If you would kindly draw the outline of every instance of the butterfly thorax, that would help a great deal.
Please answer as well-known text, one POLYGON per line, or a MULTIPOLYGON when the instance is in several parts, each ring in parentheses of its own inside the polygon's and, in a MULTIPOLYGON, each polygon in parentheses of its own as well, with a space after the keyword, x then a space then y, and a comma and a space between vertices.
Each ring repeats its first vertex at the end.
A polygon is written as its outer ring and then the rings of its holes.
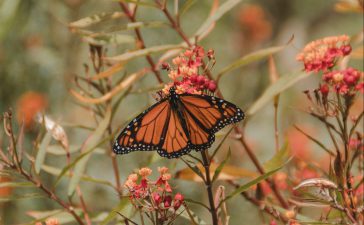
POLYGON ((176 87, 171 87, 169 91, 169 101, 172 107, 172 108, 177 110, 179 107, 179 95, 176 93, 175 88, 176 87))

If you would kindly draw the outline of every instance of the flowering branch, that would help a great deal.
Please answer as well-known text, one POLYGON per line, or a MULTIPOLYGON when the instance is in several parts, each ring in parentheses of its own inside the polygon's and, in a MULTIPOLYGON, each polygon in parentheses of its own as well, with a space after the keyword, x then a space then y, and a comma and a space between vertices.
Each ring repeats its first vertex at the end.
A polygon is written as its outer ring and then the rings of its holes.
POLYGON ((4 154, 3 149, 0 149, 2 160, 2 164, 7 167, 19 173, 24 178, 32 183, 39 189, 47 195, 47 197, 55 201, 69 213, 71 214, 80 225, 84 225, 84 223, 75 211, 75 208, 71 204, 67 203, 57 196, 52 190, 47 188, 40 180, 36 178, 31 174, 25 171, 22 164, 19 160, 19 154, 17 150, 17 144, 15 136, 13 131, 12 118, 12 112, 6 112, 3 119, 5 132, 9 138, 10 144, 8 148, 8 152, 10 155, 10 157, 4 154))

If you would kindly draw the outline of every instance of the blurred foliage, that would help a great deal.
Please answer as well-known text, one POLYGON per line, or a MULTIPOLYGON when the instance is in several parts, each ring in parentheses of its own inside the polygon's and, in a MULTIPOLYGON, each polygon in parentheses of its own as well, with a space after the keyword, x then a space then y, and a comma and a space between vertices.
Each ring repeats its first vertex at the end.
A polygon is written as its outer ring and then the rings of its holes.
MULTIPOLYGON (((80 107, 69 90, 74 88, 74 76, 93 75, 90 51, 88 43, 105 45, 109 59, 133 59, 125 65, 114 67, 112 80, 115 84, 127 74, 134 74, 147 66, 146 59, 139 57, 151 53, 156 63, 164 51, 182 46, 183 40, 169 25, 163 13, 147 4, 138 7, 137 23, 132 23, 120 14, 121 10, 117 1, 77 0, 0 0, 0 112, 6 111, 10 106, 17 114, 20 110, 32 117, 33 107, 43 110, 66 129, 70 144, 68 151, 79 162, 88 161, 87 175, 83 174, 85 167, 73 168, 76 175, 71 179, 72 185, 60 176, 69 176, 70 166, 63 170, 66 152, 53 142, 49 147, 50 135, 45 127, 30 126, 26 128, 27 136, 24 141, 30 153, 37 153, 37 170, 48 186, 57 183, 58 194, 64 199, 73 194, 79 181, 89 210, 97 223, 118 215, 109 213, 112 209, 130 213, 131 208, 118 198, 118 193, 110 187, 115 181, 105 146, 96 146, 102 139, 101 135, 106 129, 100 121, 95 122, 94 115, 80 107), (148 51, 135 54, 129 53, 137 49, 133 30, 136 26, 140 28, 148 51), (42 96, 35 105, 25 106, 30 93, 42 96), (33 138, 39 142, 43 151, 48 147, 47 158, 33 147, 33 138), (90 151, 97 157, 81 157, 73 152, 90 151), (90 142, 81 146, 90 133, 88 128, 95 129, 90 142), (86 18, 91 17, 102 22, 93 24, 86 18), (37 135, 40 128, 42 135, 37 135)), ((313 119, 303 116, 295 108, 304 108, 302 90, 317 88, 318 78, 299 72, 303 67, 293 59, 305 43, 323 36, 346 34, 354 36, 362 31, 363 24, 361 11, 351 1, 283 0, 266 1, 258 0, 241 2, 219 18, 212 32, 199 43, 207 49, 214 49, 217 62, 211 73, 219 80, 219 87, 227 100, 233 102, 248 112, 249 125, 246 129, 247 137, 260 161, 265 162, 273 170, 277 168, 269 163, 274 153, 273 116, 272 97, 280 93, 279 130, 287 134, 291 125, 297 123, 310 127, 320 136, 320 130, 313 119), (274 85, 267 88, 270 83, 267 55, 278 52, 275 59, 280 78, 274 85), (295 38, 287 45, 293 34, 295 38)), ((54 210, 60 207, 48 199, 30 195, 33 191, 27 189, 28 183, 22 183, 21 188, 0 190, 1 195, 7 196, 10 192, 28 199, 1 202, 1 224, 17 224, 61 213, 58 217, 63 218, 62 224, 73 220, 69 214, 54 210), (49 215, 40 214, 44 209, 49 215)), ((116 114, 108 114, 107 120, 114 118, 112 126, 116 133, 133 117, 154 102, 151 93, 161 87, 151 72, 143 76, 134 76, 135 80, 123 84, 127 87, 132 86, 125 95, 116 114)), ((164 164, 179 172, 174 185, 191 199, 206 200, 202 197, 203 187, 197 182, 191 182, 191 175, 183 164, 158 158, 155 154, 138 153, 117 157, 122 183, 133 169, 148 165, 154 169, 164 164)), ((222 162, 230 146, 232 157, 222 171, 217 165, 213 165, 213 171, 217 170, 220 175, 216 182, 223 185, 224 177, 232 176, 246 184, 254 176, 253 166, 243 151, 234 151, 237 143, 233 140, 222 144, 222 149, 217 155, 218 162, 222 162)), ((212 4, 210 0, 196 1, 180 0, 181 28, 191 38, 205 21, 208 26, 214 21, 206 21, 212 4)), ((259 211, 249 203, 239 198, 233 198, 229 203, 230 224, 239 224, 243 217, 247 224, 264 223, 258 218, 259 211)), ((355 44, 359 57, 350 61, 351 67, 364 68, 360 56, 360 44, 355 44)), ((322 152, 316 146, 307 144, 311 157, 322 158, 322 152)), ((208 213, 191 204, 191 210, 204 219, 208 217, 208 213)), ((162 80, 166 82, 168 78, 166 73, 162 73, 162 80)), ((172 13, 174 1, 168 1, 172 13)), ((227 187, 228 191, 236 194, 233 188, 227 187)), ((322 137, 324 143, 328 143, 327 137, 322 137)), ((290 140, 298 141, 296 136, 290 140)), ((281 162, 286 160, 274 158, 281 162)), ((220 134, 217 142, 222 139, 220 134)), ((362 107, 359 102, 359 112, 362 107)))

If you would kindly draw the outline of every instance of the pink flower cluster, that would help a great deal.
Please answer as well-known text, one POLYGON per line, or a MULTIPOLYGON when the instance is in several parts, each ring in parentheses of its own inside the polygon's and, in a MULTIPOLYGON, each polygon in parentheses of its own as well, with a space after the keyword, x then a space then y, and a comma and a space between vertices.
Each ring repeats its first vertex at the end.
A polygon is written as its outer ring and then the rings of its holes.
POLYGON ((330 86, 332 86, 333 90, 334 91, 339 93, 343 95, 348 95, 355 94, 359 90, 362 94, 364 89, 364 84, 363 80, 364 76, 364 73, 353 68, 350 67, 344 70, 335 70, 328 72, 325 73, 322 78, 325 83, 320 87, 320 91, 323 95, 327 95, 330 90, 330 86))
POLYGON ((352 49, 350 45, 348 44, 349 38, 347 35, 342 35, 340 36, 334 36, 328 37, 311 42, 305 46, 302 52, 297 55, 296 59, 303 62, 306 72, 314 71, 315 72, 322 71, 324 72, 331 68, 335 65, 336 60, 340 57, 345 56, 350 54, 352 49))
POLYGON ((298 54, 296 60, 304 62, 305 71, 308 72, 312 71, 317 72, 322 71, 324 84, 320 85, 319 90, 323 96, 327 96, 331 90, 332 91, 344 95, 352 95, 359 91, 363 92, 364 87, 363 78, 364 77, 363 73, 353 68, 349 68, 342 70, 332 70, 339 58, 350 54, 352 49, 349 43, 349 37, 346 35, 334 36, 328 37, 311 42, 305 46, 302 52, 298 54))
POLYGON ((183 53, 172 60, 173 66, 172 66, 167 63, 162 63, 162 68, 169 71, 168 75, 172 82, 166 84, 163 90, 164 94, 168 95, 170 87, 174 86, 177 94, 189 93, 190 94, 202 94, 203 91, 208 91, 213 92, 217 89, 216 82, 207 78, 204 74, 207 68, 203 68, 203 58, 207 57, 209 61, 214 60, 214 54, 213 50, 209 50, 206 54, 203 48, 199 46, 196 46, 192 49, 188 49, 183 53))
POLYGON ((151 181, 148 177, 152 174, 152 170, 149 168, 142 168, 136 173, 130 174, 124 184, 124 186, 128 191, 130 195, 130 198, 135 207, 138 209, 144 210, 146 212, 157 212, 160 221, 164 221, 173 220, 176 215, 176 211, 183 205, 184 201, 184 197, 182 194, 178 193, 173 196, 172 194, 172 188, 168 182, 171 178, 171 175, 166 167, 158 168, 159 176, 156 181, 151 181))

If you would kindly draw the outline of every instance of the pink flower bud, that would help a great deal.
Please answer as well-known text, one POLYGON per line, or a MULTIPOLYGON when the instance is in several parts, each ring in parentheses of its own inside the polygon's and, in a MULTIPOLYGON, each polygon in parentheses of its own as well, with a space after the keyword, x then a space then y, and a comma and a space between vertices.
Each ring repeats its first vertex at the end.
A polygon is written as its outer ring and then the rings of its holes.
POLYGON ((360 82, 362 83, 357 84, 355 87, 356 90, 361 92, 362 94, 364 91, 364 82, 360 82))
POLYGON ((162 197, 157 193, 153 193, 152 195, 153 199, 158 206, 161 202, 162 200, 162 197))
POLYGON ((184 201, 184 196, 182 194, 178 193, 174 196, 174 200, 177 201, 184 201))
POLYGON ((343 47, 342 45, 340 49, 342 53, 344 56, 345 56, 350 54, 352 50, 352 47, 349 45, 343 45, 343 47))
POLYGON ((197 78, 197 83, 201 85, 204 85, 205 81, 205 77, 203 75, 199 75, 197 78))
POLYGON ((321 84, 320 91, 323 96, 327 96, 329 92, 329 88, 327 84, 323 84, 322 86, 321 84))
POLYGON ((170 196, 166 196, 164 200, 164 207, 167 208, 171 207, 172 197, 170 196))
POLYGON ((197 83, 198 77, 197 75, 193 75, 190 77, 190 81, 193 83, 197 83))
POLYGON ((182 194, 178 193, 177 193, 174 198, 174 202, 173 206, 176 211, 182 204, 184 200, 184 196, 182 194))
POLYGON ((344 78, 345 83, 348 85, 352 85, 356 84, 357 79, 356 78, 355 76, 349 75, 345 75, 344 78))
POLYGON ((164 62, 163 61, 161 68, 164 70, 169 70, 170 69, 170 65, 168 63, 164 62))
POLYGON ((216 92, 215 91, 217 87, 216 82, 214 81, 210 81, 208 85, 208 90, 212 92, 216 92))

